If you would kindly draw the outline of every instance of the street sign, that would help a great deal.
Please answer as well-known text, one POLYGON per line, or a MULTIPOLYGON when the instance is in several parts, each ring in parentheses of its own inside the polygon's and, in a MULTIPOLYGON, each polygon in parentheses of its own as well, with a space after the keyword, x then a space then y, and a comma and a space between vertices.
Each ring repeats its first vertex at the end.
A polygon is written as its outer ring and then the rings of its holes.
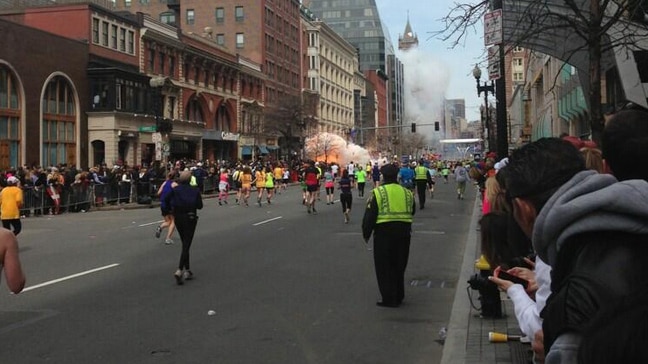
POLYGON ((500 45, 495 45, 488 48, 488 76, 490 80, 495 80, 501 78, 500 65, 500 45))
POLYGON ((484 16, 484 36, 485 46, 493 45, 502 43, 502 10, 498 9, 487 13, 484 16))
POLYGON ((157 161, 162 160, 162 151, 163 153, 162 147, 162 143, 159 141, 155 143, 155 160, 157 161))
POLYGON ((156 132, 152 134, 152 142, 157 143, 162 141, 162 137, 161 133, 157 132, 156 132))
POLYGON ((156 132, 157 129, 155 125, 151 125, 153 126, 143 126, 139 127, 139 132, 156 132))

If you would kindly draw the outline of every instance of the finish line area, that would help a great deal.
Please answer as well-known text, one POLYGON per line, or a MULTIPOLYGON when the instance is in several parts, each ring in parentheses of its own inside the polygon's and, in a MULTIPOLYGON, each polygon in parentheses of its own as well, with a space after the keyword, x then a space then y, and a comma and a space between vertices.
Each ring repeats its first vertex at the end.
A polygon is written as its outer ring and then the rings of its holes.
POLYGON ((464 160, 468 159, 475 160, 481 159, 483 153, 482 150, 482 144, 483 140, 478 138, 467 138, 463 139, 443 139, 439 141, 442 147, 442 151, 443 159, 450 160, 464 160))

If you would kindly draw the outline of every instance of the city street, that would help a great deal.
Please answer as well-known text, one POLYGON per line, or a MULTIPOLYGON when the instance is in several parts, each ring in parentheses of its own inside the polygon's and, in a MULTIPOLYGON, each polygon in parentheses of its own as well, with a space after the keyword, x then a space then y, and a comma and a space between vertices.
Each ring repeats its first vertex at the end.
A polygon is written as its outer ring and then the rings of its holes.
POLYGON ((425 209, 416 212, 404 304, 396 309, 377 307, 378 293, 371 252, 366 249, 361 236, 361 221, 365 203, 355 192, 351 223, 344 224, 339 201, 330 206, 318 201, 318 215, 309 215, 301 204, 301 192, 295 184, 269 204, 257 207, 254 193, 247 208, 235 205, 231 195, 229 205, 219 206, 216 199, 205 199, 191 253, 191 266, 196 278, 179 287, 172 276, 179 258, 181 244, 176 232, 173 245, 163 245, 165 231, 160 239, 154 239, 154 230, 161 219, 159 208, 102 211, 23 219, 23 231, 19 237, 21 258, 28 282, 23 294, 10 295, 3 281, 0 291, 0 363, 201 363, 440 363, 443 346, 437 342, 439 329, 448 324, 456 288, 465 290, 466 283, 458 280, 477 190, 468 187, 466 200, 457 200, 452 179, 449 184, 437 183, 434 199, 427 202, 425 209))

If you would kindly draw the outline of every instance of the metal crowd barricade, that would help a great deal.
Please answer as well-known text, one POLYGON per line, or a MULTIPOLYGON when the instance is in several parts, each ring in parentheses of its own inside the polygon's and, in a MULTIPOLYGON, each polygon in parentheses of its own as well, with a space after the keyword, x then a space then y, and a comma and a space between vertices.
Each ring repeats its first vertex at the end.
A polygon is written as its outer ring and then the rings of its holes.
POLYGON ((206 177, 205 177, 203 181, 203 188, 201 192, 203 194, 205 194, 216 193, 218 188, 218 181, 215 175, 210 175, 206 177))

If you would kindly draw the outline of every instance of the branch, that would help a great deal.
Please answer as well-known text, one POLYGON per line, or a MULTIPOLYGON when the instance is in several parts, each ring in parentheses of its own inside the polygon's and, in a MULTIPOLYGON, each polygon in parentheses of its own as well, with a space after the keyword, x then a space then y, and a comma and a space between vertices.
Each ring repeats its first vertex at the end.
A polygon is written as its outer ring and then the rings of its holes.
POLYGON ((465 40, 467 30, 471 28, 475 29, 477 24, 481 22, 484 14, 488 11, 489 0, 481 0, 475 4, 466 4, 454 3, 454 6, 446 16, 440 19, 445 25, 444 29, 431 32, 431 38, 436 38, 445 42, 453 39, 450 48, 454 48, 465 40))

